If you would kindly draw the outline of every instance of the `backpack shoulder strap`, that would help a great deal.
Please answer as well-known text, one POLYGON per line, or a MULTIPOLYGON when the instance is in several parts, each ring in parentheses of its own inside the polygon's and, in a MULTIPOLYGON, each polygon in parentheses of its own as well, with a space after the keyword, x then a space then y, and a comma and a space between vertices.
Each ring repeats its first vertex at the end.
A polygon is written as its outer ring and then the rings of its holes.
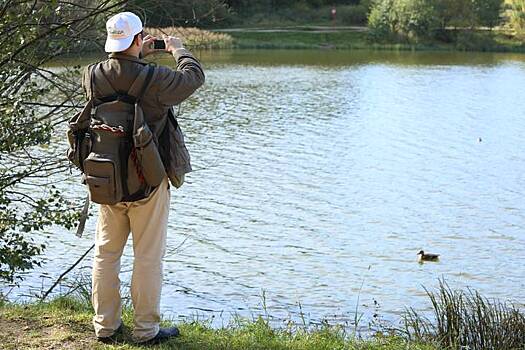
POLYGON ((109 81, 107 77, 104 73, 100 68, 101 61, 97 63, 90 66, 90 81, 89 96, 94 104, 95 99, 94 90, 95 82, 102 85, 102 89, 105 90, 109 89, 116 93, 115 89, 109 81))
POLYGON ((134 97, 136 100, 138 103, 142 98, 153 77, 154 73, 154 67, 155 66, 151 65, 144 66, 139 74, 128 91, 127 95, 134 97))

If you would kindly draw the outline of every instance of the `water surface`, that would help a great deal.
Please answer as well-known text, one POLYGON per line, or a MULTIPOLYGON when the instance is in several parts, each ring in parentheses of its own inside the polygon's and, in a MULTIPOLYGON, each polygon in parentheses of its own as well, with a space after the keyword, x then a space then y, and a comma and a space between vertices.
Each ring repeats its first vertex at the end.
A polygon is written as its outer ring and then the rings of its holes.
MULTIPOLYGON (((198 53, 206 66, 207 84, 181 106, 180 122, 185 133, 196 171, 187 177, 187 184, 172 194, 162 311, 173 318, 197 314, 227 319, 233 312, 246 316, 259 312, 264 292, 269 313, 278 319, 299 318, 299 302, 310 320, 352 321, 356 306, 369 320, 375 311, 394 321, 406 305, 425 310, 428 306, 423 287, 434 288, 442 276, 454 287, 471 286, 487 296, 518 301, 525 300, 524 268, 520 262, 525 254, 524 210, 525 166, 525 56, 517 54, 434 53, 346 51, 242 50, 198 53), (443 256, 439 263, 418 265, 415 257, 420 248, 443 256)), ((84 238, 78 239, 70 232, 55 228, 48 233, 47 263, 40 269, 27 275, 18 296, 44 288, 92 244, 95 220, 90 218, 84 238)), ((123 261, 122 281, 129 282, 132 252, 128 245, 123 261)), ((64 186, 81 199, 85 192, 74 178, 64 186)), ((89 274, 90 258, 79 271, 89 274)), ((170 59, 159 63, 173 64, 170 59)))

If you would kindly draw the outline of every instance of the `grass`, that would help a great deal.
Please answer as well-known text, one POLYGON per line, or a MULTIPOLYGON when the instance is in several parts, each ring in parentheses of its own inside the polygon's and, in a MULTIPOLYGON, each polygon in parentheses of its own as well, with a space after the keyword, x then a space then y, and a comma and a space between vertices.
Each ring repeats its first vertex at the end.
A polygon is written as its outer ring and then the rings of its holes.
POLYGON ((482 31, 459 33, 457 42, 451 43, 446 43, 438 41, 426 41, 417 43, 395 42, 386 42, 380 43, 371 41, 366 31, 347 30, 318 32, 310 30, 296 31, 269 32, 259 31, 236 31, 227 33, 233 37, 233 46, 237 48, 274 49, 351 49, 394 50, 433 51, 479 51, 502 52, 525 52, 525 44, 520 40, 503 32, 492 32, 482 31))
POLYGON ((366 39, 366 35, 360 32, 354 31, 328 32, 320 33, 309 31, 302 31, 298 32, 234 32, 228 33, 234 38, 234 46, 238 48, 277 49, 316 49, 325 47, 329 48, 346 49, 369 48, 370 46, 366 39))
MULTIPOLYGON (((306 330, 301 327, 291 326, 285 329, 272 329, 264 318, 249 320, 237 318, 225 327, 219 329, 213 328, 206 322, 198 321, 178 324, 183 336, 154 348, 161 349, 202 350, 331 350, 339 349, 366 350, 437 350, 431 345, 420 345, 414 342, 408 342, 400 337, 378 335, 370 339, 365 340, 349 337, 341 327, 324 325, 315 329, 306 330)), ((91 323, 92 312, 89 304, 70 297, 60 297, 50 302, 21 305, 6 303, 0 306, 0 346, 3 350, 26 349, 139 349, 146 348, 133 344, 131 339, 132 311, 126 307, 123 316, 125 327, 124 333, 119 339, 119 343, 115 345, 107 345, 99 343, 94 339, 91 323)), ((163 326, 170 325, 171 321, 163 321, 163 326)))
POLYGON ((525 315, 516 306, 496 300, 489 300, 481 296, 478 292, 471 290, 464 291, 451 289, 445 282, 441 280, 438 292, 427 292, 433 307, 434 320, 432 321, 410 308, 405 315, 406 334, 415 341, 436 341, 445 349, 467 349, 471 350, 502 349, 508 350, 515 349, 525 349, 525 315))
MULTIPOLYGON (((313 327, 291 323, 282 328, 273 328, 269 322, 270 316, 265 312, 266 316, 253 319, 234 317, 229 324, 220 328, 214 328, 209 321, 195 320, 177 324, 181 331, 182 336, 155 348, 160 349, 199 350, 390 350, 464 350, 525 350, 525 315, 523 311, 511 304, 485 298, 478 293, 469 289, 465 291, 452 289, 442 280, 436 293, 427 291, 433 309, 432 313, 421 314, 410 308, 405 313, 402 329, 384 326, 384 333, 379 332, 368 338, 362 339, 341 325, 330 325, 326 323, 313 327)), ((125 307, 123 312, 124 332, 115 345, 100 344, 95 340, 91 324, 92 310, 86 289, 76 293, 75 297, 59 297, 49 302, 40 302, 28 304, 14 304, 0 301, 0 348, 4 350, 25 349, 139 349, 146 348, 133 343, 131 335, 133 315, 130 307, 125 307)), ((172 321, 164 320, 162 326, 172 325, 172 321)))

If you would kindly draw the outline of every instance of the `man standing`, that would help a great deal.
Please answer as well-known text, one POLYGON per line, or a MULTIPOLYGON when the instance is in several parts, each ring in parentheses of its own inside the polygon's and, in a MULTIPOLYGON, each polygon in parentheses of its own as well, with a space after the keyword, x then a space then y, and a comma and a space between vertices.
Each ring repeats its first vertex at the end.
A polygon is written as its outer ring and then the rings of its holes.
MULTIPOLYGON (((180 335, 176 327, 160 328, 160 301, 162 281, 162 261, 165 251, 168 217, 170 201, 169 183, 167 178, 149 194, 127 198, 114 205, 100 205, 96 231, 92 281, 92 298, 95 314, 93 321, 96 336, 102 342, 112 342, 122 328, 120 286, 120 259, 130 231, 133 239, 134 260, 131 287, 131 294, 134 311, 133 340, 143 344, 156 344, 180 335)), ((169 52, 174 56, 177 66, 175 70, 161 66, 155 67, 152 79, 140 101, 148 127, 159 142, 159 137, 167 126, 170 109, 187 98, 204 83, 204 74, 199 63, 190 52, 184 49, 180 39, 173 37, 164 37, 165 50, 152 49, 154 37, 144 36, 142 23, 138 16, 130 12, 122 12, 110 18, 106 23, 107 33, 105 51, 110 53, 108 59, 96 65, 92 65, 84 72, 83 85, 86 93, 99 100, 118 93, 129 91, 132 84, 147 63, 140 58, 157 51, 169 52)))

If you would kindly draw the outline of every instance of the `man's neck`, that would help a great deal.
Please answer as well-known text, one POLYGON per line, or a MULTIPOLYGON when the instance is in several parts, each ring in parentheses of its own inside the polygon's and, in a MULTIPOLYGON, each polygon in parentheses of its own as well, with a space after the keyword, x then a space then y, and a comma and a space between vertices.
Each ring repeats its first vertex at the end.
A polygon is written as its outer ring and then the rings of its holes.
POLYGON ((123 50, 122 54, 130 56, 137 58, 140 58, 140 52, 134 51, 126 51, 128 50, 124 51, 123 50))

